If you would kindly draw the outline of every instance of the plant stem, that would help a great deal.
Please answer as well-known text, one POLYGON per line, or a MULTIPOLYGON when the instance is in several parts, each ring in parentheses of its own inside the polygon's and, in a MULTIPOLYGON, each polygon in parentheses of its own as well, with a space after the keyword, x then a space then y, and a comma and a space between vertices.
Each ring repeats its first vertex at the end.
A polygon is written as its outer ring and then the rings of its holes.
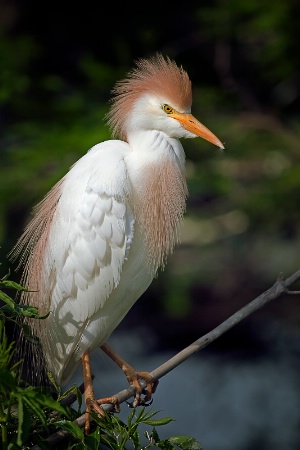
POLYGON ((6 450, 7 448, 7 416, 4 412, 3 407, 0 403, 0 420, 1 434, 2 438, 1 438, 3 450, 6 450))

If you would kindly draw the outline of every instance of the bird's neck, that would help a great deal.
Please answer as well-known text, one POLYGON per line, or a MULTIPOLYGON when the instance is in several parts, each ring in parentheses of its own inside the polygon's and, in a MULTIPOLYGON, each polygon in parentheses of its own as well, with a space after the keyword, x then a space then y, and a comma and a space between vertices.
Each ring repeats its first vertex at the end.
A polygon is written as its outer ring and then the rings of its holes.
POLYGON ((133 150, 130 154, 129 175, 132 187, 132 206, 137 224, 145 242, 149 263, 154 272, 160 267, 165 265, 167 256, 173 251, 175 245, 178 241, 178 228, 185 210, 187 191, 184 169, 184 151, 179 141, 168 137, 163 133, 155 132, 148 134, 147 139, 140 139, 129 143, 133 150))

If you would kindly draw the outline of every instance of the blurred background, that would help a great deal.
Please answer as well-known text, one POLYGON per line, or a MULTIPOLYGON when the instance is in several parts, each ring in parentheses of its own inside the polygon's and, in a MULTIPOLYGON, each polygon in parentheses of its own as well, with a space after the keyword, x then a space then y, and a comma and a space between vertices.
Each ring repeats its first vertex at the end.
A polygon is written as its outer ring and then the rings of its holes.
MULTIPOLYGON (((104 120, 112 87, 133 65, 134 59, 151 56, 158 51, 174 59, 188 71, 193 84, 193 114, 219 137, 226 147, 224 153, 201 139, 183 141, 187 157, 187 174, 190 193, 181 243, 166 267, 112 336, 113 345, 138 368, 151 370, 170 356, 213 328, 272 285, 281 271, 286 277, 299 269, 300 205, 300 91, 299 26, 300 4, 297 0, 273 0, 272 4, 259 0, 224 0, 138 3, 134 2, 110 3, 81 2, 0 0, 0 117, 1 127, 0 150, 0 228, 1 276, 16 267, 5 258, 29 219, 31 209, 46 193, 91 146, 111 136, 104 120)), ((300 449, 300 380, 300 309, 298 296, 285 296, 257 312, 161 381, 153 407, 177 420, 170 432, 193 435, 209 450, 300 449)), ((117 369, 99 355, 103 366, 97 377, 104 396, 114 392, 110 382, 117 369)), ((120 374, 119 389, 124 388, 124 380, 120 374)))

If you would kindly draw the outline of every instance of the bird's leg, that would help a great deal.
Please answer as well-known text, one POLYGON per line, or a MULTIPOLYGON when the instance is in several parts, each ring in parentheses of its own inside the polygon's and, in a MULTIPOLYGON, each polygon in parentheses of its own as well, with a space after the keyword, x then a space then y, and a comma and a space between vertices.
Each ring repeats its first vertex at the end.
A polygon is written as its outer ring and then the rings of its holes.
POLYGON ((132 404, 133 408, 139 405, 147 405, 147 402, 151 401, 152 395, 155 391, 158 384, 158 380, 154 380, 152 376, 148 372, 144 371, 138 371, 134 368, 126 361, 120 356, 111 349, 107 344, 100 345, 100 347, 123 371, 129 383, 133 385, 136 389, 136 393, 135 398, 132 404), (139 382, 139 379, 143 379, 147 384, 146 389, 142 388, 139 382), (145 391, 145 395, 142 399, 141 394, 145 391))
POLYGON ((92 410, 97 413, 100 417, 104 417, 104 412, 100 405, 106 403, 110 403, 114 405, 116 411, 118 411, 118 401, 116 397, 107 397, 100 400, 96 400, 94 393, 92 376, 90 362, 90 354, 87 350, 82 357, 82 361, 84 381, 84 393, 86 406, 85 419, 85 433, 89 435, 90 429, 90 413, 92 410))
POLYGON ((90 354, 87 350, 82 357, 82 362, 84 381, 84 388, 85 386, 84 394, 86 406, 85 419, 85 433, 89 435, 90 427, 90 413, 92 409, 95 409, 97 413, 101 416, 104 414, 103 410, 98 405, 95 400, 92 377, 90 362, 90 354))

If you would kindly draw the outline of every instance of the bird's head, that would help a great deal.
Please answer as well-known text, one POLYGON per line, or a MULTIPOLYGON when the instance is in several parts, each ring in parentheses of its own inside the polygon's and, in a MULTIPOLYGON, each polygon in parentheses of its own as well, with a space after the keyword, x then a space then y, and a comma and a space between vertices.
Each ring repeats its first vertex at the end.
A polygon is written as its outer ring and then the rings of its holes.
POLYGON ((225 148, 220 140, 191 114, 192 95, 191 82, 186 72, 173 61, 159 54, 150 59, 141 59, 136 63, 137 67, 129 73, 125 79, 118 82, 113 90, 114 96, 108 118, 108 122, 112 129, 114 135, 126 140, 128 135, 132 132, 138 132, 144 130, 158 130, 164 132, 172 138, 188 138, 201 137, 221 148, 225 148))

